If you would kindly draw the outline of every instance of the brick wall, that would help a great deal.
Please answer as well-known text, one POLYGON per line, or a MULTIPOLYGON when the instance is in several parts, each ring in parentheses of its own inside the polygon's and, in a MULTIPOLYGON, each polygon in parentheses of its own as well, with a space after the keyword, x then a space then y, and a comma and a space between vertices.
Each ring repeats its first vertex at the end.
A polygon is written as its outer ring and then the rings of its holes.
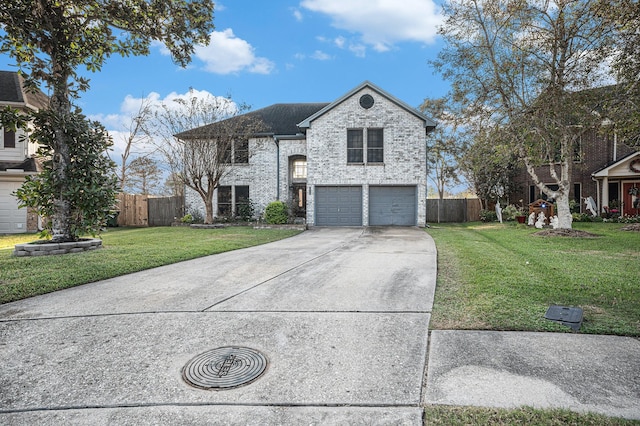
POLYGON ((418 189, 418 225, 423 226, 425 222, 426 177, 426 143, 424 122, 387 98, 368 88, 364 88, 313 121, 307 132, 308 185, 311 189, 307 202, 307 224, 314 225, 314 186, 319 185, 363 185, 363 225, 368 226, 368 185, 416 185, 418 189), (347 132, 348 128, 384 128, 384 163, 368 164, 347 164, 347 132), (369 109, 362 108, 359 104, 359 98, 365 94, 370 94, 375 100, 374 106, 369 109))
MULTIPOLYGON (((572 164, 570 199, 590 197, 597 200, 597 184, 591 178, 592 173, 633 152, 631 148, 619 142, 617 143, 616 156, 614 160, 614 138, 612 134, 600 133, 594 130, 585 132, 582 137, 581 144, 581 159, 572 164), (573 189, 576 184, 580 185, 580 193, 576 194, 573 189)), ((523 169, 515 181, 522 187, 512 195, 510 200, 513 204, 522 198, 526 202, 534 201, 529 199, 529 187, 534 184, 527 171, 523 169)), ((546 183, 553 183, 549 170, 549 166, 536 167, 539 178, 546 183)), ((537 198, 540 192, 536 187, 535 192, 537 198)), ((581 202, 582 211, 585 207, 581 202)))
MULTIPOLYGON (((220 183, 221 186, 249 186, 249 196, 256 208, 256 214, 260 216, 269 202, 276 200, 277 190, 276 169, 277 171, 276 146, 272 138, 250 139, 249 148, 250 154, 249 163, 234 165, 220 183)), ((205 210, 204 203, 198 193, 187 187, 185 193, 186 211, 197 210, 204 216, 205 210)), ((217 190, 213 200, 214 212, 217 212, 217 190)))

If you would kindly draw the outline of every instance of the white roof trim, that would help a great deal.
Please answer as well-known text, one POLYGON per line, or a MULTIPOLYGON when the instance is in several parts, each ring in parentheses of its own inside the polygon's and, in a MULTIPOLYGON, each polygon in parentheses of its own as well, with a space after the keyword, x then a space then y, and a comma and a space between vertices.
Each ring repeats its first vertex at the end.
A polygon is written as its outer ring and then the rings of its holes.
POLYGON ((368 81, 366 81, 361 84, 344 95, 335 101, 331 103, 313 115, 307 118, 296 125, 300 128, 308 128, 311 126, 311 122, 343 102, 358 92, 365 88, 369 88, 374 91, 383 96, 412 114, 424 121, 424 127, 436 127, 436 122, 430 118, 421 113, 404 102, 391 95, 368 81))
MULTIPOLYGON (((609 177, 611 170, 627 162, 630 162, 637 157, 640 157, 640 151, 626 156, 606 167, 592 174, 592 177, 597 178, 602 178, 609 177)), ((633 177, 632 172, 629 172, 629 177, 633 177)))

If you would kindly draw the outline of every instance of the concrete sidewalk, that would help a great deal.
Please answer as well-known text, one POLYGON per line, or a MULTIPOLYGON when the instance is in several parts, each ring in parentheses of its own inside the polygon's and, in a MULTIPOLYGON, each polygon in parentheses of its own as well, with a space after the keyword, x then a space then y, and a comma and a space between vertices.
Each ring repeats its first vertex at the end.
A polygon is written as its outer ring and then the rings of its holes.
POLYGON ((421 424, 424 407, 430 404, 561 407, 640 419, 640 343, 636 339, 568 334, 432 331, 430 337, 428 327, 435 289, 436 251, 430 236, 418 228, 317 229, 278 242, 171 265, 0 306, 0 424, 421 424), (228 346, 249 347, 263 354, 268 362, 264 373, 253 382, 230 390, 204 390, 186 384, 181 371, 191 359, 209 350, 228 346))

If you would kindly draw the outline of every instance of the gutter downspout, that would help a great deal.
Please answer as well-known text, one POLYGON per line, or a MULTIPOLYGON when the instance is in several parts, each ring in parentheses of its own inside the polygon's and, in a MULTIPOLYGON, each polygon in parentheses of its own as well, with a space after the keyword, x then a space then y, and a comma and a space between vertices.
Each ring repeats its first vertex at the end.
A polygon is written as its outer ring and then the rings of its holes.
POLYGON ((276 200, 280 201, 280 193, 279 180, 280 168, 279 147, 279 140, 277 136, 273 134, 273 139, 276 146, 276 196, 276 200))

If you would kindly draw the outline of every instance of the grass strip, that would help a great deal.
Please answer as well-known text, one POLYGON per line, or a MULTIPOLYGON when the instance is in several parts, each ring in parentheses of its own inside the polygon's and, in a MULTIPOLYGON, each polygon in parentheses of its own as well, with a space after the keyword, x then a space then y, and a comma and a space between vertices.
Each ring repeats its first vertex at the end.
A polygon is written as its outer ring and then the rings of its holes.
POLYGON ((434 405, 425 407, 424 420, 424 425, 502 425, 506 426, 515 425, 543 425, 552 426, 556 425, 595 426, 616 426, 639 425, 640 421, 609 417, 593 413, 577 413, 562 409, 536 409, 529 407, 523 407, 516 409, 506 409, 471 407, 441 406, 434 405))
POLYGON ((187 227, 159 227, 155 228, 111 228, 101 236, 103 243, 103 249, 90 252, 52 256, 30 257, 12 257, 14 244, 33 241, 38 238, 31 234, 0 236, 0 303, 5 303, 37 295, 160 266, 200 257, 262 244, 293 236, 301 231, 276 229, 254 229, 250 227, 232 227, 217 229, 194 229, 187 227))

